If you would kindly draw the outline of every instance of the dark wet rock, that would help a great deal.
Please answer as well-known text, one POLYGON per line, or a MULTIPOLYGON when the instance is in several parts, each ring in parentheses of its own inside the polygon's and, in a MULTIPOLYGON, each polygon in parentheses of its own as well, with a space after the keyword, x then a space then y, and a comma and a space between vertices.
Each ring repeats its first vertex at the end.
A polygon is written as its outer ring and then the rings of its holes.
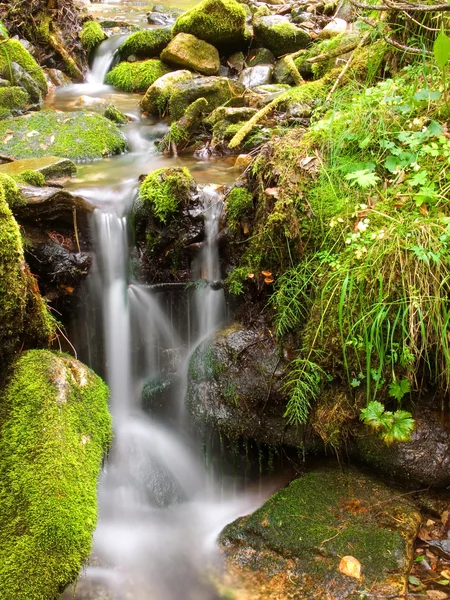
POLYGON ((411 502, 377 480, 354 469, 327 468, 308 473, 277 493, 253 514, 240 518, 225 528, 220 537, 220 544, 226 559, 227 585, 238 590, 236 598, 244 598, 248 592, 253 600, 276 600, 283 598, 342 600, 360 598, 361 590, 368 590, 379 599, 403 594, 412 558, 412 545, 421 521, 420 514, 411 502), (351 577, 340 572, 339 566, 343 556, 356 558, 361 566, 361 578, 351 577))
POLYGON ((274 81, 278 84, 285 84, 292 85, 295 83, 291 73, 290 65, 285 58, 281 58, 276 64, 273 73, 273 77, 274 81))
POLYGON ((280 15, 260 17, 254 21, 254 32, 257 43, 273 52, 275 56, 279 56, 306 48, 311 44, 311 39, 310 35, 290 22, 288 18, 280 15))
POLYGON ((76 166, 71 160, 52 156, 17 160, 0 166, 0 173, 11 175, 19 175, 25 171, 35 171, 41 173, 46 179, 54 179, 75 176, 77 171, 76 166))
POLYGON ((441 421, 439 415, 422 409, 415 417, 416 425, 410 442, 395 443, 387 445, 366 427, 361 428, 355 439, 355 455, 371 467, 386 475, 396 479, 422 485, 442 488, 450 485, 450 427, 441 421))
POLYGON ((291 21, 294 23, 299 24, 303 23, 307 21, 311 18, 311 14, 305 11, 302 7, 297 7, 299 8, 293 8, 291 12, 291 21))
POLYGON ((219 53, 214 46, 189 34, 183 33, 179 33, 173 38, 165 49, 161 52, 161 60, 180 67, 191 69, 205 75, 216 75, 219 69, 220 63, 219 53))
POLYGON ((187 400, 188 410, 197 424, 209 423, 218 428, 225 434, 234 438, 242 437, 271 445, 284 444, 311 449, 315 447, 315 441, 309 432, 303 427, 296 428, 288 425, 283 417, 287 400, 286 394, 282 389, 282 381, 287 364, 269 331, 260 329, 250 330, 238 325, 234 325, 216 334, 213 339, 203 342, 195 351, 190 361, 187 400))
POLYGON ((247 88, 252 88, 257 87, 261 85, 265 85, 270 83, 272 77, 273 67, 272 65, 258 65, 253 67, 249 67, 243 70, 240 76, 239 81, 247 88))
POLYGON ((12 61, 11 66, 12 79, 16 85, 20 87, 27 92, 28 95, 32 104, 42 104, 43 100, 42 91, 36 80, 23 68, 18 64, 12 61))
POLYGON ((273 54, 269 49, 265 48, 257 48, 250 52, 246 61, 247 66, 250 67, 259 65, 263 65, 274 64, 276 59, 273 54))
POLYGON ((61 71, 57 69, 49 69, 44 70, 49 88, 52 86, 55 87, 62 87, 70 85, 72 83, 70 79, 66 74, 61 71))

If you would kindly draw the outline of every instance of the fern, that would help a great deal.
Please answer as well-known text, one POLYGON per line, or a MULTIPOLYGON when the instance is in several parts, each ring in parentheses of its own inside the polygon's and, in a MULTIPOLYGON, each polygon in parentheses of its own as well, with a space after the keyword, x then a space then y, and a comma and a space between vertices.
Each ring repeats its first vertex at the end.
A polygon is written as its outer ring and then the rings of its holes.
POLYGON ((292 363, 292 368, 284 385, 284 389, 288 391, 290 396, 284 415, 288 423, 296 425, 305 424, 307 421, 311 407, 311 402, 319 396, 322 388, 322 382, 326 374, 320 366, 310 360, 297 358, 292 363))

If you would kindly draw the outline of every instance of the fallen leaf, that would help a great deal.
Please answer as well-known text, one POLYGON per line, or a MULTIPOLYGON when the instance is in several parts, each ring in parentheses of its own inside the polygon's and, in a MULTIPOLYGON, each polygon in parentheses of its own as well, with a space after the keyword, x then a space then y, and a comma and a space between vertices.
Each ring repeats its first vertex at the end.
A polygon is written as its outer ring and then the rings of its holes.
POLYGON ((53 143, 55 139, 55 137, 53 134, 50 138, 50 144, 54 144, 53 143))
POLYGON ((247 235, 249 232, 249 228, 247 223, 244 223, 243 226, 243 231, 244 235, 247 235))
POLYGON ((278 198, 279 196, 279 192, 280 192, 279 188, 267 188, 264 190, 264 194, 269 197, 278 198))
POLYGON ((45 151, 47 149, 47 145, 46 145, 42 143, 41 142, 40 147, 41 149, 45 151))
POLYGON ((414 575, 410 575, 408 578, 408 582, 412 585, 415 586, 419 586, 421 585, 421 581, 415 576, 414 575))
POLYGON ((434 600, 445 600, 448 598, 448 594, 444 592, 436 590, 427 590, 426 592, 426 596, 431 599, 434 600))
POLYGON ((339 566, 339 570, 342 574, 359 579, 360 579, 361 575, 361 563, 355 558, 351 556, 344 556, 341 560, 339 566))
POLYGON ((6 135, 3 139, 3 143, 6 144, 13 138, 13 134, 10 134, 6 135))
POLYGON ((449 580, 450 580, 450 570, 446 569, 440 572, 441 576, 449 580))
POLYGON ((72 294, 74 292, 74 288, 70 286, 62 285, 59 286, 68 293, 72 294))
POLYGON ((28 137, 32 137, 36 135, 39 135, 39 132, 37 130, 33 130, 29 132, 25 135, 28 137))

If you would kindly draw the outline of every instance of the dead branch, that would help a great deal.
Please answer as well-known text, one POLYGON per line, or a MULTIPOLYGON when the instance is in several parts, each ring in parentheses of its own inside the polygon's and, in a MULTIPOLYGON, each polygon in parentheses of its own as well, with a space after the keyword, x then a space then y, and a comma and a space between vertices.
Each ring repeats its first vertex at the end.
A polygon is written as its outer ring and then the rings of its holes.
POLYGON ((383 4, 379 5, 372 5, 363 3, 356 0, 350 0, 351 4, 358 8, 366 10, 385 11, 390 11, 395 10, 413 12, 450 12, 450 4, 447 3, 443 4, 430 5, 416 4, 414 5, 402 3, 392 3, 392 5, 383 4))

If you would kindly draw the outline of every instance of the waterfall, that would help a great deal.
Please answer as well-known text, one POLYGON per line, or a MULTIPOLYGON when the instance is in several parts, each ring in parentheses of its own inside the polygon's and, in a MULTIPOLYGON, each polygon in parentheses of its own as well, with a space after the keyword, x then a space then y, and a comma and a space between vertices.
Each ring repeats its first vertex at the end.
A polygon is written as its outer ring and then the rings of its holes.
POLYGON ((119 36, 113 36, 103 41, 96 50, 91 69, 87 77, 87 83, 96 86, 103 85, 104 80, 114 61, 115 54, 120 45, 127 39, 128 35, 121 35, 119 36))

